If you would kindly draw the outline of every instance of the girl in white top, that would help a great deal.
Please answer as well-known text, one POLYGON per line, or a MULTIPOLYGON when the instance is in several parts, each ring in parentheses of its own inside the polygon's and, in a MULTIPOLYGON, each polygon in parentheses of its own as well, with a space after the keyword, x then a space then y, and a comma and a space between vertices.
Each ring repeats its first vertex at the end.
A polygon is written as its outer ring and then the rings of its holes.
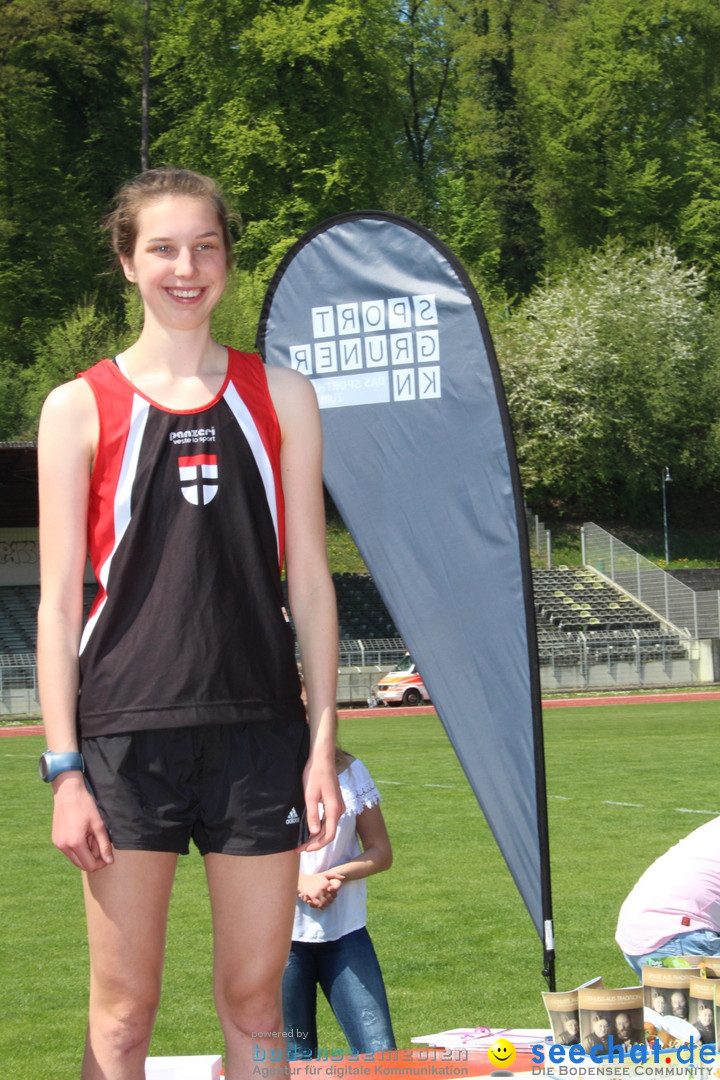
POLYGON ((334 840, 320 850, 302 852, 291 951, 283 981, 284 1029, 301 1056, 315 1055, 318 1049, 316 1017, 317 987, 319 983, 352 1050, 364 1052, 396 1048, 381 970, 366 925, 366 877, 389 868, 392 862, 391 846, 380 806, 380 795, 365 765, 339 749, 336 754, 338 777, 346 809, 339 821, 334 840))

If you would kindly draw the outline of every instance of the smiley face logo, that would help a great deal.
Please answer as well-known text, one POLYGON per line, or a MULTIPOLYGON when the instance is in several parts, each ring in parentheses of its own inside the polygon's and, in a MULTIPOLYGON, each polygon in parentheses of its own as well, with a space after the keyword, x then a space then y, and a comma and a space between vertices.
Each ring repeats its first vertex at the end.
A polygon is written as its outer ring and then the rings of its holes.
POLYGON ((502 1068, 512 1065, 516 1057, 516 1051, 514 1045, 505 1039, 499 1038, 488 1048, 488 1056, 489 1060, 492 1064, 502 1068))

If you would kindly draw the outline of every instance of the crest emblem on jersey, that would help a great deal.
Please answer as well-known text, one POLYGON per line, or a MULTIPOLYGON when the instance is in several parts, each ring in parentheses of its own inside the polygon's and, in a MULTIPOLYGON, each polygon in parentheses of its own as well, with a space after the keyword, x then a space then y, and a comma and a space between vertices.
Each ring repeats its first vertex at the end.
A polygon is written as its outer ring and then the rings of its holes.
POLYGON ((178 464, 181 490, 186 500, 194 505, 205 505, 213 499, 218 489, 218 472, 217 455, 203 454, 179 457, 178 464))

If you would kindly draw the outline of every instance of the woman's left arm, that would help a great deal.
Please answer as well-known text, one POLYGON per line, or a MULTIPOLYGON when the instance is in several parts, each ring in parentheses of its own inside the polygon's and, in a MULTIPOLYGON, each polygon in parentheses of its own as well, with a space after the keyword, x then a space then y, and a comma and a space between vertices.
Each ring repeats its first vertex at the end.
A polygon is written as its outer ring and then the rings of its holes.
POLYGON ((310 753, 304 775, 309 840, 302 849, 315 850, 334 839, 337 823, 344 809, 335 766, 336 699, 338 644, 336 599, 327 561, 322 473, 322 432, 316 395, 311 383, 303 375, 285 368, 267 367, 268 384, 282 432, 281 469, 285 508, 286 567, 289 602, 300 648, 310 730, 310 753), (321 803, 324 811, 321 819, 319 808, 321 803))

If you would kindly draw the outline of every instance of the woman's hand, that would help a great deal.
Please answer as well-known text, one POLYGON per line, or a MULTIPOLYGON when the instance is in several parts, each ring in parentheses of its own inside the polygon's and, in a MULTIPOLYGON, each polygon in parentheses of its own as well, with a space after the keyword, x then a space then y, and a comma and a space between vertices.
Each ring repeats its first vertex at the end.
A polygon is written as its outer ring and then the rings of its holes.
POLYGON ((339 784, 333 750, 332 755, 327 754, 327 760, 311 756, 305 768, 304 776, 306 811, 306 816, 309 838, 298 850, 303 851, 316 851, 334 839, 338 821, 344 812, 345 807, 339 784))
POLYGON ((113 863, 112 845, 94 799, 88 790, 82 773, 64 773, 52 783, 55 793, 52 838, 55 845, 76 866, 90 873, 113 863))

